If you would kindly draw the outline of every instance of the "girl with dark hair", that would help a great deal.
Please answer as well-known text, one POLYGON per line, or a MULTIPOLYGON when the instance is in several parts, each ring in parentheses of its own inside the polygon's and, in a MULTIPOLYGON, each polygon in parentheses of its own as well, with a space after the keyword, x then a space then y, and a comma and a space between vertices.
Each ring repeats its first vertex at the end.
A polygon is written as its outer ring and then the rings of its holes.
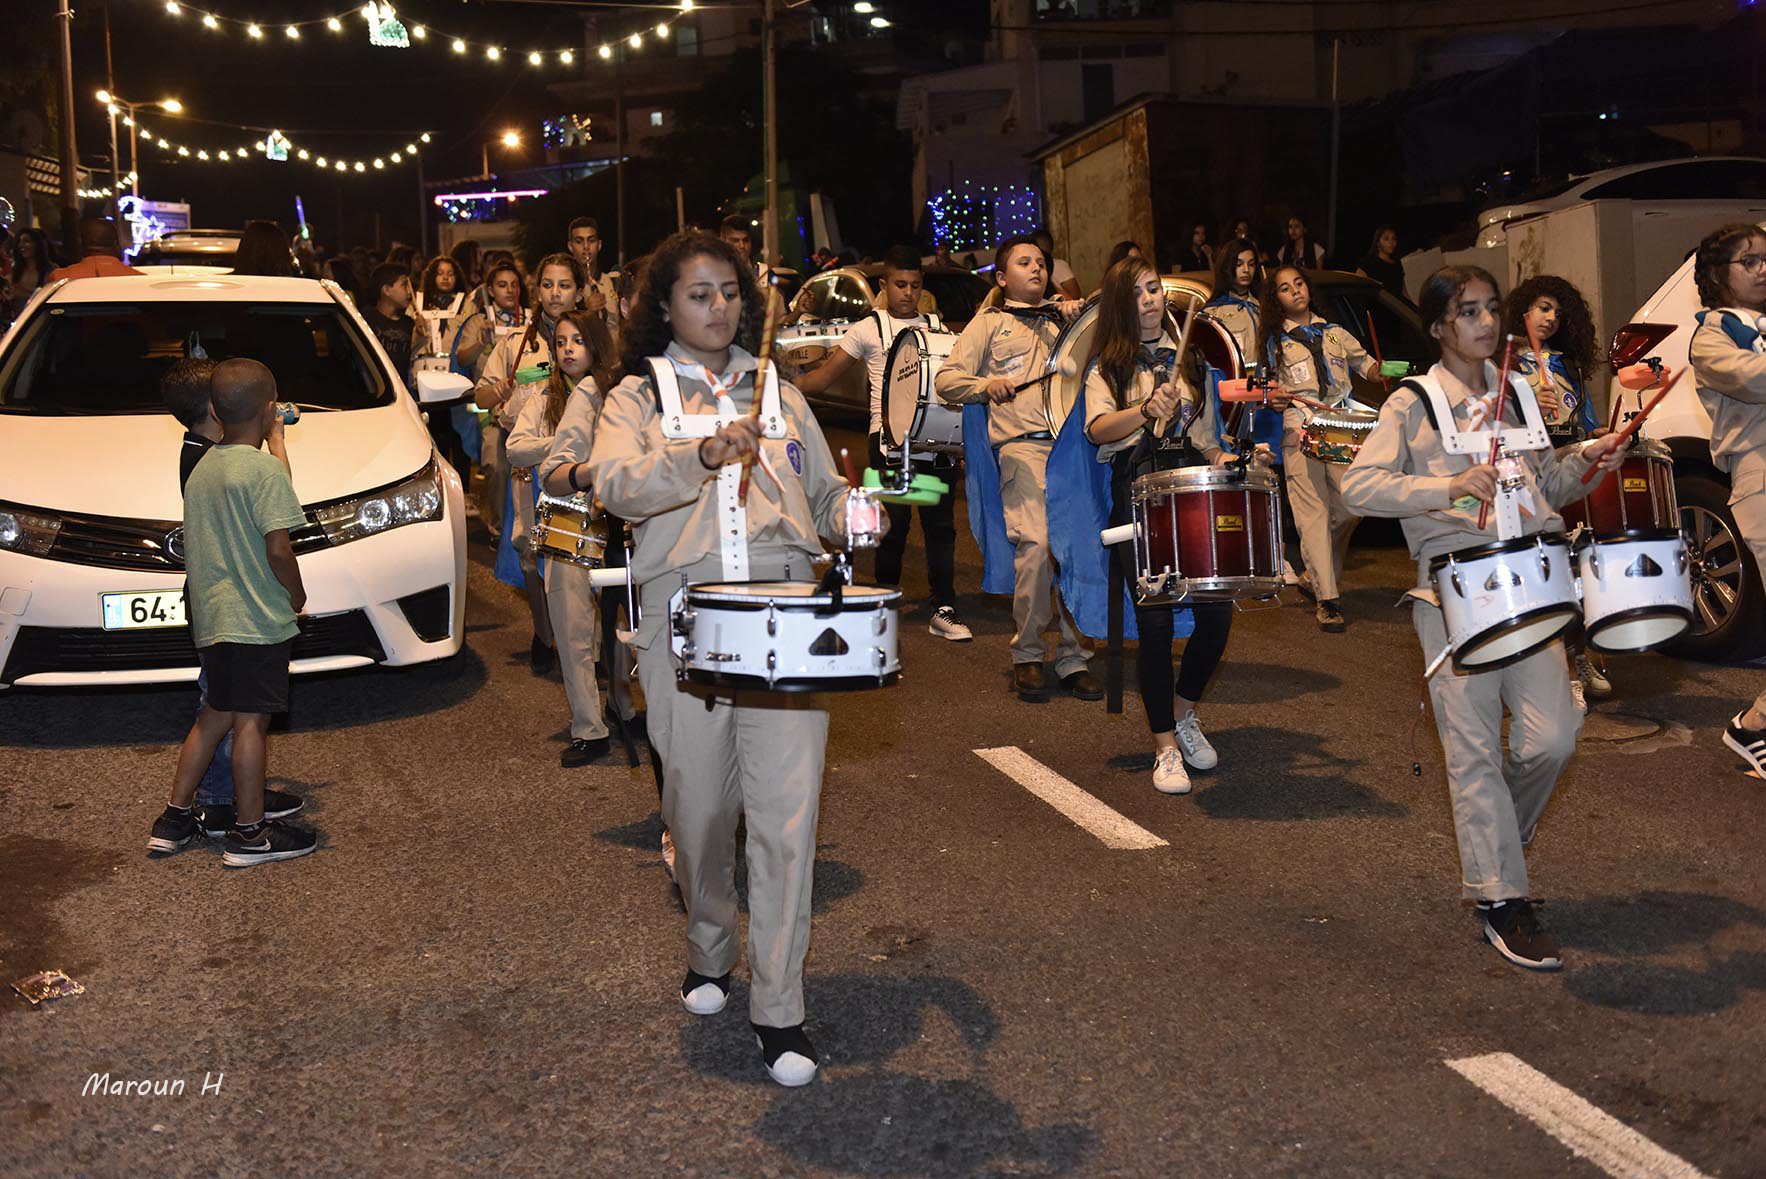
POLYGON ((1208 272, 1214 269, 1214 251, 1208 240, 1208 229, 1205 223, 1196 223, 1192 228, 1190 238, 1176 256, 1174 269, 1181 272, 1208 272))
POLYGON ((453 259, 458 268, 463 289, 476 286, 481 280, 480 268, 483 263, 480 244, 474 239, 466 238, 455 243, 448 255, 453 259))
POLYGON ((45 232, 36 228, 25 228, 17 231, 14 240, 14 262, 10 278, 6 286, 7 321, 15 320, 34 293, 47 282, 48 276, 57 266, 55 252, 45 232))
POLYGON ((1367 253, 1357 262, 1357 273, 1374 280, 1387 290, 1400 298, 1407 298, 1403 268, 1397 257, 1398 237, 1395 227, 1381 224, 1375 231, 1367 253))
POLYGON ((1106 272, 1125 258, 1133 257, 1140 258, 1144 256, 1138 243, 1131 240, 1123 240, 1115 244, 1111 251, 1106 264, 1106 272))
MULTIPOLYGON (((509 434, 527 401, 545 388, 552 362, 551 344, 559 317, 575 307, 584 277, 579 263, 568 252, 544 256, 537 269, 538 309, 525 331, 518 335, 511 333, 493 346, 474 391, 477 407, 494 413, 505 453, 509 434)), ((504 522, 495 568, 497 578, 526 592, 535 631, 529 658, 535 674, 549 673, 556 658, 538 561, 527 543, 534 519, 536 489, 527 468, 518 468, 511 462, 509 495, 505 499, 504 522)))
MULTIPOLYGON (((1175 342, 1166 329, 1166 299, 1160 276, 1144 259, 1127 259, 1107 271, 1098 300, 1098 320, 1093 357, 1084 382, 1086 437, 1097 446, 1097 460, 1111 466, 1111 525, 1130 523, 1134 479, 1151 472, 1233 460, 1220 446, 1199 352, 1192 351, 1179 372, 1175 363, 1175 342), (1170 423, 1172 427, 1155 438, 1155 424, 1170 423)), ((1232 602, 1199 602, 1186 608, 1195 622, 1174 681, 1172 658, 1177 608, 1167 604, 1134 607, 1138 641, 1136 669, 1139 689, 1155 748, 1153 786, 1162 793, 1185 794, 1192 788, 1185 764, 1204 771, 1218 765, 1218 755, 1202 731, 1195 709, 1224 654, 1235 608, 1232 602)), ((1127 585, 1134 585, 1137 575, 1132 542, 1115 546, 1113 558, 1121 564, 1127 585)))
POLYGON ((466 292, 457 263, 448 255, 438 254, 424 267, 413 302, 413 309, 421 336, 418 356, 444 355, 455 334, 454 327, 466 309, 466 292))
MULTIPOLYGON (((530 397, 508 435, 505 452, 512 466, 532 469, 540 486, 562 439, 562 420, 570 414, 573 438, 585 458, 605 389, 611 387, 612 341, 599 315, 575 308, 557 316, 551 347, 553 362, 543 395, 530 397)), ((548 615, 559 650, 564 685, 571 712, 570 739, 559 760, 564 768, 575 768, 597 761, 609 751, 610 741, 596 677, 596 666, 601 630, 588 568, 564 561, 547 560, 543 579, 548 615)), ((567 486, 550 494, 569 495, 573 489, 567 486)))
POLYGON ((287 238, 273 220, 253 219, 245 224, 236 252, 232 269, 234 274, 290 277, 294 274, 292 258, 287 238))
POLYGON ((770 365, 758 390, 756 348, 764 307, 753 271, 728 243, 693 231, 664 240, 647 262, 623 337, 626 375, 603 405, 588 463, 550 467, 548 478, 594 489, 609 511, 636 524, 632 572, 644 613, 635 641, 648 712, 648 734, 663 763, 663 816, 676 848, 675 873, 687 911, 687 972, 677 994, 689 1013, 710 1017, 725 1007, 740 946, 733 856, 738 820, 747 822, 749 1017, 768 1073, 783 1086, 813 1080, 819 1057, 805 1033, 802 969, 811 933, 811 888, 828 721, 826 711, 759 690, 713 695, 680 684, 668 635, 670 599, 683 584, 806 578, 823 547, 818 537, 843 538, 847 487, 807 402, 770 365), (753 471, 745 502, 738 495, 742 463, 758 455, 768 462, 753 471))
MULTIPOLYGON (((493 344, 526 330, 530 315, 526 303, 525 284, 512 262, 497 261, 489 264, 483 283, 472 295, 472 309, 455 332, 451 348, 452 370, 477 382, 492 351, 493 344)), ((470 437, 476 430, 480 441, 476 458, 486 478, 479 512, 494 540, 500 540, 503 520, 502 507, 507 492, 508 466, 502 451, 501 433, 494 417, 465 404, 453 407, 452 415, 456 429, 470 455, 470 437)))
POLYGON ((1263 270, 1255 243, 1240 237, 1229 240, 1216 252, 1213 270, 1212 295, 1204 307, 1231 332, 1239 346, 1242 358, 1248 367, 1255 364, 1256 344, 1260 307, 1257 293, 1263 284, 1263 270))
MULTIPOLYGON (((1689 356, 1701 403, 1712 420, 1710 448, 1714 462, 1729 475, 1731 490, 1729 505, 1737 527, 1752 555, 1756 568, 1766 574, 1766 335, 1766 233, 1757 224, 1724 225, 1701 241, 1695 253, 1694 278, 1703 309, 1690 343, 1689 356)), ((1723 743, 1766 777, 1766 692, 1728 721, 1723 743)))
POLYGON ((1312 269, 1321 268, 1324 264, 1324 246, 1312 239, 1303 220, 1298 215, 1287 218, 1286 235, 1276 259, 1279 264, 1312 269))
MULTIPOLYGON (((1378 422, 1344 478, 1344 495, 1355 512, 1399 519, 1419 573, 1411 610, 1426 666, 1441 654, 1449 641, 1430 575, 1432 558, 1501 540, 1497 511, 1481 522, 1480 507, 1497 499, 1497 471, 1486 461, 1493 426, 1517 426, 1534 401, 1531 385, 1511 372, 1508 390, 1497 390, 1501 300, 1494 278, 1477 267, 1450 267, 1433 274, 1420 292, 1419 311, 1441 357, 1428 373, 1403 382, 1383 404, 1378 422), (1506 414, 1497 408, 1498 394, 1509 399, 1506 414)), ((1476 904, 1484 938, 1509 961, 1532 970, 1559 970, 1561 954, 1533 911, 1524 852, 1563 768, 1573 753, 1583 717, 1574 706, 1563 650, 1555 643, 1501 668, 1462 671, 1446 664, 1427 681, 1444 753, 1460 856, 1463 896, 1476 904), (1505 704, 1511 717, 1506 758, 1501 737, 1505 704)), ((1519 451, 1536 510, 1519 518, 1525 536, 1562 529, 1557 507, 1583 494, 1581 478, 1596 463, 1610 472, 1624 460, 1618 437, 1611 435, 1572 448, 1519 451)))
MULTIPOLYGON (((1333 409, 1351 403, 1353 373, 1370 378, 1377 374, 1378 364, 1349 332, 1312 312, 1309 285, 1298 268, 1284 264, 1271 273, 1261 300, 1258 355, 1290 395, 1303 396, 1333 409)), ((1339 604, 1339 585, 1343 562, 1357 519, 1345 506, 1341 486, 1345 465, 1321 461, 1302 450, 1302 438, 1314 411, 1292 403, 1283 411, 1282 464, 1306 570, 1299 581, 1303 592, 1309 590, 1316 602, 1315 617, 1323 631, 1340 634, 1347 628, 1339 604)))

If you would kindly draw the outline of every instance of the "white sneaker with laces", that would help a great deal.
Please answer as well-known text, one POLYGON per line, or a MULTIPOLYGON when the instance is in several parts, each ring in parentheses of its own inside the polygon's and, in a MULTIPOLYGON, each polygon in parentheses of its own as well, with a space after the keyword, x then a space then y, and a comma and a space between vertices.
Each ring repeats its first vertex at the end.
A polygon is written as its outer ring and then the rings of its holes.
POLYGON ((1290 561, 1284 560, 1283 567, 1283 584, 1292 587, 1301 585, 1301 576, 1290 561))
POLYGON ((1176 730, 1176 738, 1182 750, 1184 760, 1189 766, 1201 770, 1210 770, 1218 765, 1218 753, 1207 739, 1201 728, 1195 710, 1191 709, 1179 720, 1176 730))
POLYGON ((930 634, 954 642, 966 642, 973 639, 972 631, 961 622, 953 607, 946 606, 936 609, 931 618, 928 629, 930 634))
POLYGON ((1578 712, 1586 714, 1588 710, 1585 687, 1581 679, 1572 677, 1570 681, 1570 686, 1574 704, 1578 712))
POLYGON ((1162 793, 1176 795, 1188 794, 1191 790, 1191 783, 1184 762, 1182 751, 1177 746, 1157 751, 1154 765, 1153 782, 1155 789, 1162 793))

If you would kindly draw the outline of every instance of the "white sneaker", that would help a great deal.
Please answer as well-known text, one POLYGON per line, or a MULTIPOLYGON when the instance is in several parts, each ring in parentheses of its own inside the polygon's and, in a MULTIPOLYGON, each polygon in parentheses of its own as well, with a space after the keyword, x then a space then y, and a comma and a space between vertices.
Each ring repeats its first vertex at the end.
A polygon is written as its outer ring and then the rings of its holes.
POLYGON ((1156 755, 1153 776, 1153 783, 1156 790, 1164 794, 1180 795, 1189 793, 1192 787, 1184 762, 1181 750, 1176 747, 1160 750, 1156 755))
POLYGON ((1602 698, 1611 694, 1613 689, 1611 681, 1597 668, 1587 654, 1583 653, 1576 657, 1577 676, 1585 687, 1587 695, 1597 698, 1602 698))
POLYGON ((947 606, 936 609, 931 618, 928 629, 930 634, 954 642, 966 642, 973 639, 972 631, 959 620, 954 608, 947 606))
POLYGON ((1182 750, 1184 761, 1194 768, 1208 771, 1218 765, 1218 755, 1202 731, 1195 710, 1191 709, 1179 720, 1176 730, 1176 738, 1182 750))
POLYGON ((1578 712, 1586 714, 1588 707, 1585 688, 1583 682, 1578 678, 1571 677, 1570 686, 1574 704, 1578 712))
POLYGON ((1294 587, 1301 585, 1301 576, 1295 569, 1290 561, 1284 560, 1283 565, 1283 582, 1285 586, 1294 587))

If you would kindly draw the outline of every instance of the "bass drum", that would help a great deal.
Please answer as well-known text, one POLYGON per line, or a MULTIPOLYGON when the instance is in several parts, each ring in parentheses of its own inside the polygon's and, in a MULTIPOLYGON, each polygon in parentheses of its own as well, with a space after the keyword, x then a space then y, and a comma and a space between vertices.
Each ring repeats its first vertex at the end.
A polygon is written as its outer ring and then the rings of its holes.
POLYGON ((912 326, 901 331, 890 348, 884 369, 882 440, 885 451, 900 453, 904 440, 911 440, 915 452, 924 454, 962 454, 962 411, 947 406, 938 398, 934 386, 935 375, 956 344, 956 334, 912 326))
MULTIPOLYGON (((1079 316, 1064 327, 1053 348, 1047 365, 1044 399, 1051 430, 1058 434, 1083 390, 1087 367, 1092 357, 1097 325, 1097 300, 1089 300, 1079 316)), ((1243 374, 1244 366, 1237 341, 1226 327, 1208 312, 1197 310, 1197 321, 1189 342, 1208 364, 1221 372, 1224 379, 1233 379, 1243 374)), ((1173 340, 1179 339, 1188 311, 1168 303, 1165 328, 1173 340)))

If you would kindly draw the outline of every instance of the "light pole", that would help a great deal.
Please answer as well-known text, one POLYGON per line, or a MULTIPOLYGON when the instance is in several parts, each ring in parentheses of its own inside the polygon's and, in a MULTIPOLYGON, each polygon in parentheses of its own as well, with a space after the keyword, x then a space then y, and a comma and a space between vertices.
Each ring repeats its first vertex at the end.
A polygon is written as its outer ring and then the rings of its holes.
MULTIPOLYGON (((521 138, 517 131, 511 129, 503 132, 498 141, 505 149, 518 149, 521 145, 521 138)), ((489 161, 489 153, 490 141, 486 140, 481 145, 481 156, 482 178, 487 180, 492 178, 489 161)))
POLYGON ((137 115, 138 110, 147 107, 157 107, 171 114, 178 114, 182 109, 181 103, 175 98, 144 102, 131 102, 104 90, 98 90, 95 97, 106 106, 112 118, 112 156, 114 164, 116 154, 114 128, 114 117, 120 107, 126 112, 125 125, 130 128, 131 184, 132 195, 139 197, 139 179, 136 141, 141 132, 137 115))

